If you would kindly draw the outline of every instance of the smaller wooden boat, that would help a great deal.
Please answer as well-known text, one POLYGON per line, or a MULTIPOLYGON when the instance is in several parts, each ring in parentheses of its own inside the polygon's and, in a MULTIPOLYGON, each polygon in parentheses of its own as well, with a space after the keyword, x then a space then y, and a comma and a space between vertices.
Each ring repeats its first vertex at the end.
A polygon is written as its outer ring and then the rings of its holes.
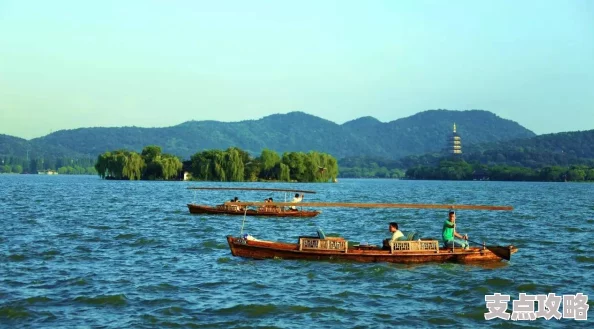
POLYGON ((250 237, 239 237, 227 236, 227 240, 233 256, 257 259, 268 259, 272 258, 310 260, 341 260, 359 262, 421 263, 434 262, 479 263, 499 262, 504 259, 510 260, 512 254, 518 251, 514 246, 501 247, 486 246, 467 249, 441 248, 438 240, 398 241, 389 250, 385 250, 380 247, 359 245, 349 247, 348 241, 342 238, 326 237, 299 237, 298 243, 288 243, 257 240, 250 237))
POLYGON ((191 214, 219 214, 244 216, 256 216, 279 217, 300 217, 309 218, 314 217, 321 213, 320 211, 293 210, 271 207, 263 207, 252 209, 244 209, 238 206, 230 205, 223 205, 211 206, 192 204, 187 204, 187 205, 191 214))
MULTIPOLYGON (((191 214, 210 214, 227 215, 250 216, 284 217, 311 218, 317 216, 322 211, 303 210, 300 203, 285 202, 283 207, 271 202, 248 202, 230 201, 220 205, 212 206, 196 204, 192 203, 187 205, 191 214)), ((237 187, 190 187, 187 189, 200 190, 220 190, 243 191, 285 192, 285 201, 287 198, 287 193, 315 194, 315 191, 289 189, 267 188, 237 187)))

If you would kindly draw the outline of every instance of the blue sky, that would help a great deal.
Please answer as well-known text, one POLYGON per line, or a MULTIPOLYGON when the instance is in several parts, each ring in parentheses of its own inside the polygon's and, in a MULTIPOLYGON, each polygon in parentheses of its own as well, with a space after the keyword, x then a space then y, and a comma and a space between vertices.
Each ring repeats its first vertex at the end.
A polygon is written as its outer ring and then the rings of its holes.
POLYGON ((389 122, 428 109, 484 109, 513 120, 538 133, 594 129, 594 1, 199 1, 50 1, 0 0, 0 133, 27 138, 39 137, 56 130, 95 126, 170 126, 189 120, 236 121, 299 110, 340 123, 367 115, 389 122))

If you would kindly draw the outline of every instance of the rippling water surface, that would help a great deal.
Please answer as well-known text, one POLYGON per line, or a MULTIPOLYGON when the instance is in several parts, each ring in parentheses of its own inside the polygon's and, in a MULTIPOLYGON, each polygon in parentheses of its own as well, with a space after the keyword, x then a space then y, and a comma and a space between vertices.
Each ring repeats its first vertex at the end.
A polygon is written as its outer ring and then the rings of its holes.
MULTIPOLYGON (((515 206, 512 212, 480 211, 458 211, 458 230, 475 240, 517 245, 520 249, 511 262, 490 266, 446 264, 401 265, 242 259, 231 256, 225 238, 227 234, 238 235, 241 228, 242 217, 190 215, 185 203, 194 202, 213 204, 237 196, 245 200, 259 200, 271 196, 280 201, 285 195, 258 192, 212 191, 192 192, 187 186, 220 186, 214 183, 105 181, 89 176, 0 175, 0 327, 110 327, 114 328, 189 327, 211 328, 254 327, 385 327, 399 325, 422 327, 441 325, 448 327, 587 327, 592 324, 594 299, 594 184, 563 183, 454 182, 379 180, 342 180, 337 184, 253 184, 249 186, 314 189, 318 194, 305 196, 307 201, 493 204, 515 206), (485 294, 508 293, 516 300, 520 291, 532 294, 574 294, 581 292, 590 296, 590 321, 585 323, 569 319, 516 322, 499 320, 485 321, 485 294)), ((319 226, 329 233, 337 233, 352 241, 376 243, 389 236, 387 222, 398 221, 403 231, 417 230, 425 237, 439 237, 445 211, 394 209, 324 209, 322 214, 315 219, 247 218, 245 231, 260 239, 295 241, 299 235, 312 235, 319 226)))

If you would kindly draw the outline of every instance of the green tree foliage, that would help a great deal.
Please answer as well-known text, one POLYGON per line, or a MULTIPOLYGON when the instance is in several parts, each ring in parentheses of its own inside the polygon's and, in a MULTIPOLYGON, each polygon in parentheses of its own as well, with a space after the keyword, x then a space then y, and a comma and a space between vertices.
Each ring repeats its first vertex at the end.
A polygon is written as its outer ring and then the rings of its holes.
POLYGON ((588 181, 594 181, 594 168, 590 169, 588 169, 586 179, 588 181))
POLYGON ((279 164, 281 160, 278 154, 274 151, 267 149, 263 149, 258 160, 261 166, 260 173, 264 178, 269 179, 279 179, 280 171, 279 164))
POLYGON ((108 171, 112 174, 113 178, 118 179, 126 179, 129 177, 125 177, 123 173, 124 167, 126 163, 128 152, 124 150, 119 150, 112 153, 112 157, 109 160, 107 164, 108 171))
POLYGON ((12 156, 4 157, 0 156, 1 161, 3 161, 3 167, 0 163, 0 172, 2 172, 3 168, 5 166, 10 166, 12 173, 30 173, 37 174, 38 171, 47 170, 54 170, 59 172, 64 172, 64 169, 58 170, 63 167, 70 167, 74 170, 69 170, 67 174, 97 174, 93 166, 96 163, 94 159, 88 158, 71 158, 67 157, 47 158, 33 158, 27 159, 26 157, 12 156))
POLYGON ((181 160, 177 157, 168 154, 164 154, 161 159, 162 169, 162 174, 163 174, 162 178, 166 180, 175 179, 182 170, 182 164, 181 160))
POLYGON ((109 176, 108 167, 108 163, 111 157, 111 153, 110 152, 106 152, 102 154, 101 154, 97 157, 97 161, 95 165, 95 169, 100 177, 103 179, 109 176))
POLYGON ((310 177, 306 175, 307 171, 307 166, 313 164, 307 162, 307 154, 300 152, 285 152, 282 157, 282 163, 288 166, 291 174, 294 179, 298 181, 313 181, 310 177))
POLYGON ((568 171, 567 175, 567 179, 571 181, 584 181, 586 177, 586 173, 589 169, 590 168, 577 167, 573 167, 568 171))
POLYGON ((191 168, 193 178, 198 180, 223 181, 227 181, 227 177, 225 167, 226 163, 225 158, 225 151, 219 150, 208 150, 194 154, 191 158, 192 163, 191 168))
POLYGON ((12 172, 15 173, 19 174, 23 172, 23 167, 20 165, 13 165, 12 168, 12 172))
POLYGON ((244 169, 244 164, 243 159, 240 153, 240 150, 236 148, 230 148, 225 151, 225 165, 226 177, 228 181, 232 181, 239 182, 244 181, 245 172, 244 169))
POLYGON ((263 149, 260 156, 260 161, 262 166, 262 170, 264 171, 269 170, 273 168, 280 162, 280 158, 278 154, 274 151, 267 149, 263 149))
POLYGON ((258 180, 261 173, 261 163, 257 160, 259 159, 248 159, 248 160, 244 165, 245 174, 244 175, 245 180, 252 182, 256 181, 258 180))
POLYGON ((143 158, 147 163, 152 161, 161 155, 162 152, 161 147, 155 145, 151 145, 143 148, 141 154, 143 158))
POLYGON ((145 169, 142 177, 145 179, 152 180, 158 179, 163 176, 163 165, 161 159, 161 149, 159 146, 151 145, 143 148, 141 155, 146 165, 146 169, 145 169))
POLYGON ((57 172, 59 173, 57 174, 72 175, 96 175, 97 171, 92 167, 87 167, 87 168, 80 166, 63 166, 58 168, 57 172))
POLYGON ((551 167, 546 167, 542 169, 540 173, 540 177, 545 181, 562 181, 565 179, 565 175, 566 171, 564 168, 557 166, 549 166, 551 167))
POLYGON ((151 145, 143 148, 141 153, 141 157, 138 161, 142 160, 144 165, 141 170, 143 169, 141 176, 143 179, 152 180, 162 179, 167 180, 174 179, 178 176, 182 169, 183 165, 180 159, 170 154, 163 154, 161 147, 155 145, 151 145))
POLYGON ((142 156, 134 152, 129 152, 126 156, 124 166, 122 172, 122 177, 126 177, 130 180, 138 180, 141 178, 143 170, 146 166, 145 162, 142 156))
POLYGON ((280 180, 285 182, 289 182, 291 179, 290 174, 290 170, 289 166, 283 163, 280 163, 279 168, 280 166, 280 180))
MULTIPOLYGON (((148 146, 143 150, 142 154, 125 150, 119 150, 112 152, 106 152, 98 156, 94 169, 101 178, 134 180, 145 179, 155 180, 156 179, 163 179, 167 180, 177 178, 182 168, 182 163, 177 157, 166 154, 161 154, 159 146, 148 146)), ((67 172, 70 170, 67 166, 64 170, 67 172)))
POLYGON ((240 181, 273 180, 307 182, 325 182, 338 176, 338 164, 335 158, 325 153, 313 152, 306 153, 298 152, 286 152, 282 158, 274 151, 265 149, 258 158, 253 158, 239 148, 233 147, 224 151, 218 150, 209 150, 196 153, 191 158, 191 170, 193 179, 217 181, 240 181))
POLYGON ((344 158, 338 161, 338 164, 340 168, 340 173, 339 177, 350 178, 403 178, 405 174, 404 170, 400 169, 404 166, 400 161, 377 157, 368 157, 362 156, 360 157, 356 157, 344 158))

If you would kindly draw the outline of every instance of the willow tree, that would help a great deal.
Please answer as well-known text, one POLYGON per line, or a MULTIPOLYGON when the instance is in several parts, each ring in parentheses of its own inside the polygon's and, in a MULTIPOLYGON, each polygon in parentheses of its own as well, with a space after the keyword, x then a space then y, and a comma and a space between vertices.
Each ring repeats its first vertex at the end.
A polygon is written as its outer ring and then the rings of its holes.
POLYGON ((329 154, 312 151, 306 154, 299 152, 289 152, 283 154, 282 163, 288 166, 290 170, 291 178, 300 182, 326 182, 337 177, 338 173, 338 167, 337 160, 329 154))
POLYGON ((141 178, 145 163, 141 156, 137 153, 124 150, 118 150, 113 152, 106 152, 98 156, 95 166, 96 173, 102 178, 107 178, 136 180, 141 178))
POLYGON ((302 152, 284 152, 282 159, 282 163, 288 166, 290 170, 290 174, 292 179, 297 181, 304 182, 311 181, 310 178, 306 174, 307 170, 306 161, 307 155, 302 152))
POLYGON ((162 171, 163 179, 168 180, 177 177, 179 173, 182 169, 182 162, 177 157, 168 154, 164 154, 161 158, 160 162, 162 167, 162 171))
POLYGON ((291 181, 290 170, 289 166, 283 163, 280 163, 280 175, 279 179, 282 181, 287 182, 291 181))
POLYGON ((278 179, 278 171, 280 160, 279 155, 274 151, 267 149, 263 149, 258 160, 261 164, 260 177, 266 179, 278 179))
POLYGON ((244 176, 245 180, 250 181, 252 182, 257 181, 261 171, 261 164, 258 159, 251 159, 250 161, 244 164, 244 176))
POLYGON ((197 179, 201 180, 222 181, 226 181, 225 158, 225 152, 220 150, 207 150, 194 154, 191 158, 191 166, 192 176, 197 179))
POLYGON ((243 160, 240 153, 237 148, 230 148, 225 151, 225 176, 227 181, 234 181, 239 182, 244 181, 244 165, 243 160))
POLYGON ((320 182, 327 182, 332 179, 336 178, 338 174, 338 167, 336 159, 327 153, 309 152, 314 154, 312 156, 317 166, 317 171, 315 174, 315 181, 320 182))
POLYGON ((123 169, 125 165, 126 159, 127 157, 124 150, 119 150, 114 152, 113 152, 108 160, 107 168, 110 174, 110 176, 116 179, 123 179, 123 169))
POLYGON ((211 158, 211 163, 210 167, 212 171, 211 173, 214 179, 220 181, 227 181, 225 166, 225 152, 220 150, 215 150, 211 158))
POLYGON ((161 147, 153 145, 148 146, 144 147, 141 154, 146 164, 146 167, 143 173, 143 179, 153 180, 163 178, 163 166, 161 162, 161 147))
POLYGON ((103 179, 108 176, 109 176, 108 165, 111 154, 110 152, 106 152, 102 154, 101 154, 97 157, 97 161, 95 165, 95 169, 100 177, 103 179))
POLYGON ((162 152, 161 147, 154 145, 151 145, 144 147, 141 154, 147 163, 152 161, 156 158, 161 155, 162 152))
POLYGON ((122 170, 122 177, 131 180, 137 180, 141 179, 143 171, 146 166, 145 162, 141 155, 135 152, 128 152, 126 155, 125 162, 124 166, 122 170))
POLYGON ((210 162, 205 153, 206 152, 198 152, 191 156, 190 162, 191 160, 190 170, 194 179, 204 180, 208 180, 208 174, 210 170, 209 166, 210 162))
POLYGON ((337 159, 332 156, 328 154, 327 153, 328 159, 327 157, 325 165, 327 169, 327 174, 329 178, 333 181, 335 181, 339 174, 339 168, 337 159))

